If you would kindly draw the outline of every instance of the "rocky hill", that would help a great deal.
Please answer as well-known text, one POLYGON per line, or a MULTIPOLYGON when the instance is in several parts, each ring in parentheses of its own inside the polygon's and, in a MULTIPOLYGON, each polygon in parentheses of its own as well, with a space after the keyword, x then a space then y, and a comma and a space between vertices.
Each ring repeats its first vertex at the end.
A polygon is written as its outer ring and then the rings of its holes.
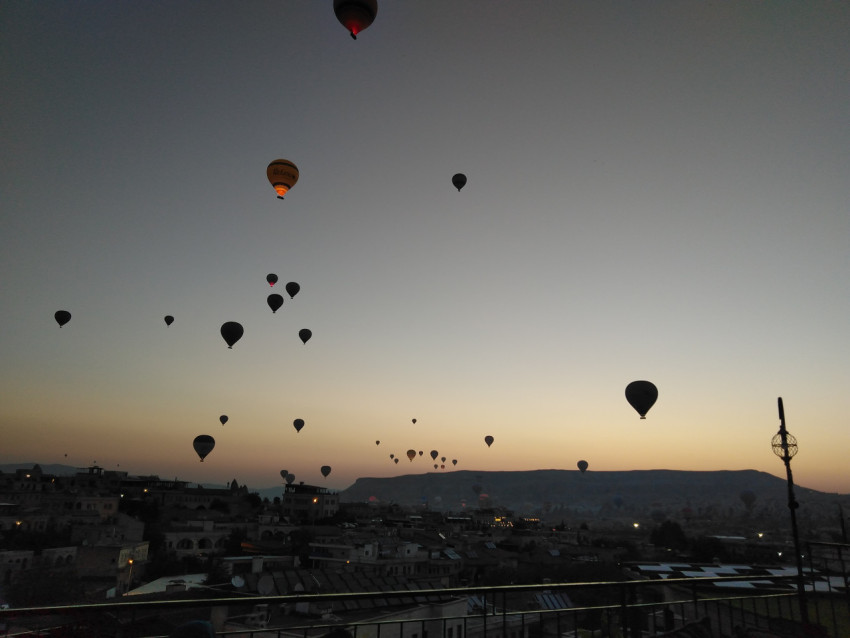
MULTIPOLYGON (((380 502, 448 511, 486 506, 507 508, 518 514, 550 515, 571 514, 590 517, 627 515, 654 516, 728 516, 738 513, 787 515, 787 485, 784 479, 756 470, 718 471, 641 470, 613 472, 562 470, 538 470, 534 471, 498 472, 459 471, 410 475, 387 478, 361 478, 341 493, 341 502, 380 502)), ((850 513, 850 495, 829 494, 796 486, 796 496, 802 511, 834 512, 840 502, 850 513)))

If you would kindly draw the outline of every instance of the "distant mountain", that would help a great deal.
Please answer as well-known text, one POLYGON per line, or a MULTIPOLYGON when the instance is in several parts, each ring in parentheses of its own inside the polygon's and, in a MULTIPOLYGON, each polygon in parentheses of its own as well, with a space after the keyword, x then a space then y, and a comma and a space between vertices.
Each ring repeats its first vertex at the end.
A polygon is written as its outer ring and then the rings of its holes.
MULTIPOLYGON (((728 514, 748 511, 741 493, 752 492, 755 497, 749 512, 787 512, 787 485, 784 479, 756 470, 714 471, 640 470, 615 472, 563 470, 538 470, 509 472, 458 471, 410 475, 387 478, 361 478, 339 494, 342 502, 371 502, 394 503, 404 506, 426 506, 430 509, 455 511, 483 506, 501 506, 520 514, 570 513, 593 516, 662 513, 668 515, 686 512, 690 515, 728 514)), ((803 507, 816 505, 834 510, 838 502, 850 508, 850 495, 829 494, 796 486, 796 498, 803 507)))

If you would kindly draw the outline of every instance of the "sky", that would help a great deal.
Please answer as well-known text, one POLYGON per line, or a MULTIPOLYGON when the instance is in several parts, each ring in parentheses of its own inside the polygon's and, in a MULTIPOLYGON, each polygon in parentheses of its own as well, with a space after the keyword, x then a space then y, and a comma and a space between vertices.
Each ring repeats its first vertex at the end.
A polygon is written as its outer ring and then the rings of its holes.
POLYGON ((333 15, 331 0, 9 2, 0 2, 0 323, 0 462, 69 463, 209 483, 239 482, 257 488, 281 484, 281 468, 307 483, 342 490, 359 477, 464 470, 575 469, 580 458, 593 470, 759 470, 785 476, 769 442, 780 426, 775 401, 783 396, 788 429, 800 443, 792 466, 797 484, 823 491, 849 493, 850 386, 850 4, 838 2, 569 1, 380 1, 376 22, 353 41, 333 15), (265 167, 279 157, 296 163, 301 178, 283 201, 275 198, 265 167), (658 386, 659 399, 643 421, 625 400, 624 387, 639 378, 658 386), (243 324, 244 337, 229 350, 218 332, 226 320, 243 324), (191 443, 200 433, 214 436, 216 447, 201 464, 191 443), (287 297, 277 314, 265 304, 272 291, 287 297), (61 330, 53 318, 59 308, 73 313, 61 330), (432 448, 447 458, 446 469, 433 469, 432 448), (302 286, 293 299, 280 288, 290 280, 302 286), (469 180, 459 193, 450 180, 459 171, 469 180), (301 327, 314 333, 305 345, 297 336, 301 327), (406 449, 426 452, 409 463, 406 449), (268 272, 281 280, 270 290, 268 272))

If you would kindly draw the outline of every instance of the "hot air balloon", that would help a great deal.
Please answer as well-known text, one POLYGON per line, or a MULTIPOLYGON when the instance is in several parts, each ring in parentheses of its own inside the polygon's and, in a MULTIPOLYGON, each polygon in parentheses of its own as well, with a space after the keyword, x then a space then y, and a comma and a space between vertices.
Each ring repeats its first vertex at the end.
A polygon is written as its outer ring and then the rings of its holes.
POLYGON ((626 388, 625 393, 628 402, 640 415, 640 419, 645 419, 646 414, 657 400, 658 395, 658 391, 655 385, 649 381, 641 380, 629 383, 626 388))
POLYGON ((416 418, 413 418, 412 421, 413 424, 416 424, 417 420, 416 418))
POLYGON ((219 418, 220 421, 222 426, 225 425, 228 420, 228 416, 226 415, 221 415, 219 418))
POLYGON ((424 452, 421 450, 418 452, 419 456, 423 456, 424 452))
POLYGON ((364 30, 372 24, 377 14, 377 0, 334 0, 334 13, 341 24, 349 31, 352 38, 356 39, 357 34, 364 30))
POLYGON ((461 173, 456 173, 452 178, 452 182, 459 192, 464 187, 467 182, 467 179, 465 175, 461 173))
POLYGON ((435 470, 438 469, 438 463, 437 465, 435 462, 434 467, 435 470))
POLYGON ((273 312, 274 313, 283 305, 284 299, 281 295, 277 294, 270 294, 267 298, 267 303, 273 312))
POLYGON ((295 475, 290 473, 286 476, 286 482, 288 485, 295 481, 295 475))
POLYGON ((394 453, 390 453, 389 455, 390 459, 394 459, 394 453))
POLYGON ((294 298, 294 297, 300 290, 300 285, 295 282, 288 282, 285 286, 285 290, 290 296, 290 298, 294 298))
POLYGON ((490 435, 486 435, 484 439, 488 447, 490 447, 494 441, 494 437, 490 435))
POLYGON ((395 464, 398 464, 399 460, 398 458, 395 458, 394 461, 395 464))
POLYGON ((436 460, 436 459, 438 455, 439 454, 437 450, 432 450, 430 453, 432 460, 436 460))
POLYGON ((293 421, 293 425, 297 432, 300 432, 303 427, 304 427, 305 423, 303 419, 298 418, 293 421))
POLYGON ((443 464, 441 464, 440 467, 440 469, 445 469, 445 465, 443 464))
POLYGON ((54 317, 58 324, 60 328, 69 322, 71 318, 71 313, 65 310, 59 310, 54 313, 54 317))
POLYGON ((441 458, 441 462, 444 463, 445 463, 446 459, 446 457, 444 456, 442 457, 441 458))
POLYGON ((409 449, 406 453, 408 459, 412 462, 416 455, 416 451, 412 449, 409 449))
POLYGON ((193 442, 193 447, 200 458, 200 461, 203 462, 205 457, 212 451, 215 445, 214 437, 207 435, 198 435, 193 442))
POLYGON ((308 340, 313 336, 311 330, 305 328, 300 330, 298 334, 303 343, 306 344, 308 340))
POLYGON ((585 460, 579 460, 577 464, 578 469, 583 473, 588 469, 588 462, 585 460))
POLYGON ((164 320, 167 326, 169 326, 173 323, 174 319, 174 317, 170 315, 165 315, 164 320))
POLYGON ((322 466, 320 470, 322 475, 326 478, 331 472, 331 466, 325 465, 323 466, 322 466))
POLYGON ((266 279, 269 284, 269 285, 273 287, 278 280, 278 276, 277 275, 273 273, 269 273, 266 278, 266 279))
POLYGON ((452 465, 456 466, 458 461, 456 460, 458 459, 453 459, 452 461, 452 465))
POLYGON ((380 440, 376 440, 376 442, 375 440, 376 446, 380 444, 380 440))
POLYGON ((278 199, 283 199, 289 190, 295 185, 299 178, 299 171, 295 164, 286 159, 278 159, 271 162, 267 168, 267 176, 269 181, 277 193, 278 199))
POLYGON ((287 478, 288 474, 288 470, 284 469, 283 468, 280 472, 280 476, 285 480, 287 478))
POLYGON ((233 345, 240 340, 244 332, 243 326, 237 322, 230 321, 223 324, 220 331, 223 338, 228 345, 228 348, 232 348, 233 345))

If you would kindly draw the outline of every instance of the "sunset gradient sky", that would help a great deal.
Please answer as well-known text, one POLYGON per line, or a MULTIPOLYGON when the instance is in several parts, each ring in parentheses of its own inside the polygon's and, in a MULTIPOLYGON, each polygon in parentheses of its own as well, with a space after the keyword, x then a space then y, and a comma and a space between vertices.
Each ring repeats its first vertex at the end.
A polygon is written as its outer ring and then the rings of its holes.
POLYGON ((433 471, 431 448, 468 470, 574 469, 581 457, 595 470, 653 469, 785 471, 769 445, 779 425, 775 398, 783 396, 789 429, 801 446, 793 465, 798 484, 825 491, 850 492, 850 60, 850 2, 705 2, 380 0, 377 21, 354 42, 334 18, 331 0, 0 2, 0 323, 0 462, 71 463, 218 484, 233 479, 257 488, 278 484, 282 467, 309 483, 344 489, 358 477, 433 471), (278 157, 297 163, 302 177, 284 201, 277 200, 265 176, 266 165, 278 157), (624 387, 636 378, 654 381, 661 396, 645 421, 625 402, 624 387), (289 280, 301 283, 301 293, 272 315, 265 298, 289 280), (218 329, 229 320, 242 322, 246 336, 230 351, 218 329), (201 465, 190 444, 198 433, 216 437, 215 451, 201 465), (453 173, 465 172, 469 183, 459 194, 450 183, 453 173), (425 457, 392 463, 409 448, 425 451, 425 457), (74 316, 61 330, 52 317, 59 308, 74 316), (264 277, 272 271, 282 281, 271 291, 264 277), (305 346, 296 333, 305 326, 314 334, 305 346))

